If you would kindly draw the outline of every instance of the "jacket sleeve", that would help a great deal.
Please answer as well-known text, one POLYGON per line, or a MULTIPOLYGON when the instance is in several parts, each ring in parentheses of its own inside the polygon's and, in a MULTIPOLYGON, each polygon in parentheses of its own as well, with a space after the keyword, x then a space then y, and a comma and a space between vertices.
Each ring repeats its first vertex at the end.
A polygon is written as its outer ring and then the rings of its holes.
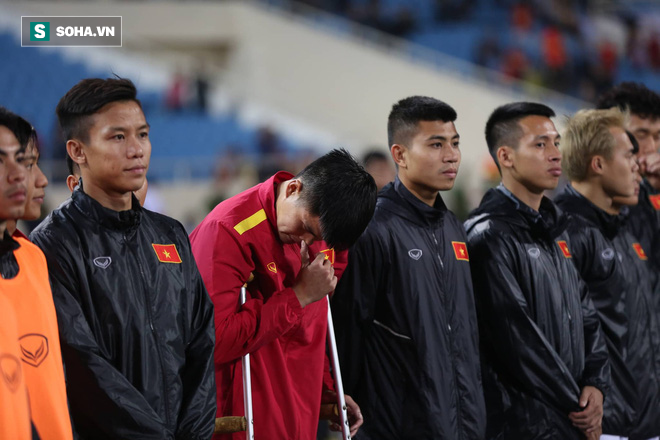
POLYGON ((214 431, 216 410, 216 391, 213 359, 214 351, 214 336, 213 306, 206 290, 190 249, 188 239, 182 227, 182 233, 188 256, 187 261, 190 261, 191 283, 188 316, 191 328, 186 347, 186 363, 181 375, 183 386, 183 400, 179 417, 176 438, 182 440, 210 439, 214 431))
POLYGON ((367 230, 354 245, 349 252, 348 264, 332 298, 332 310, 338 351, 345 393, 353 395, 357 392, 362 374, 366 333, 374 318, 376 297, 380 286, 380 278, 386 271, 381 253, 377 251, 379 245, 372 231, 367 230))
POLYGON ((580 387, 589 386, 593 386, 599 389, 605 397, 609 389, 610 379, 610 368, 608 352, 604 335, 601 329, 599 317, 585 282, 581 281, 581 305, 583 317, 583 322, 585 345, 585 368, 580 383, 580 387))
POLYGON ((482 346, 487 348, 489 360, 497 373, 527 393, 538 397, 562 413, 567 413, 578 409, 579 388, 567 367, 543 334, 530 315, 527 301, 521 289, 515 273, 515 258, 503 239, 488 233, 469 237, 472 276, 474 285, 482 346))
POLYGON ((80 280, 84 275, 84 269, 76 265, 79 259, 65 248, 73 245, 62 238, 56 238, 46 231, 31 234, 31 240, 41 248, 46 257, 58 321, 62 354, 66 369, 67 380, 67 391, 75 430, 84 438, 113 438, 174 439, 173 435, 137 389, 115 368, 104 357, 88 321, 80 301, 80 294, 88 287, 83 287, 80 280))
POLYGON ((253 352, 281 336, 299 320, 303 310, 292 288, 288 287, 271 295, 260 295, 258 280, 251 281, 248 287, 249 297, 239 311, 239 295, 241 287, 248 282, 255 267, 248 247, 244 247, 232 233, 222 224, 218 222, 203 223, 191 236, 192 250, 203 280, 214 306, 216 346, 215 353, 215 364, 221 364, 234 361, 247 353, 253 352), (263 301, 263 296, 269 300, 263 301))

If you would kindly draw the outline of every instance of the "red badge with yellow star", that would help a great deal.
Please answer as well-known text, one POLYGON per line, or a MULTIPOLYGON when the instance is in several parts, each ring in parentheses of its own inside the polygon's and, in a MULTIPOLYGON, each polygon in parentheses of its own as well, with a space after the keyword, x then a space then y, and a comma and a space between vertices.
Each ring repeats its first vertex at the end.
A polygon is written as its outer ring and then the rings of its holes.
POLYGON ((632 243, 632 246, 638 256, 641 260, 647 260, 647 257, 640 243, 632 243))
POLYGON ((660 210, 660 194, 655 194, 657 195, 649 195, 649 199, 651 203, 655 210, 660 210))
POLYGON ((464 242, 458 242, 452 241, 452 244, 455 255, 457 260, 464 261, 469 261, 469 257, 466 245, 464 242))
POLYGON ((152 244, 153 248, 156 254, 159 261, 166 263, 182 263, 180 256, 176 248, 175 244, 152 244))
POLYGON ((571 254, 566 241, 562 240, 561 241, 557 241, 557 243, 561 250, 564 257, 567 258, 572 258, 572 254, 571 254))
POLYGON ((329 249, 321 250, 320 252, 324 254, 326 259, 330 261, 330 263, 334 265, 335 257, 335 253, 334 248, 329 249))

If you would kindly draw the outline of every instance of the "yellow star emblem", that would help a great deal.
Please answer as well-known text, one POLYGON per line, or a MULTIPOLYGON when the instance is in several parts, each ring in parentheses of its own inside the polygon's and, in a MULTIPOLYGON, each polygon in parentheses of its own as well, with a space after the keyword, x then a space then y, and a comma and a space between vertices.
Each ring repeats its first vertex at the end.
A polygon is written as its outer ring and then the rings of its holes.
POLYGON ((170 257, 170 253, 165 250, 163 250, 163 254, 166 256, 164 257, 169 259, 170 257))

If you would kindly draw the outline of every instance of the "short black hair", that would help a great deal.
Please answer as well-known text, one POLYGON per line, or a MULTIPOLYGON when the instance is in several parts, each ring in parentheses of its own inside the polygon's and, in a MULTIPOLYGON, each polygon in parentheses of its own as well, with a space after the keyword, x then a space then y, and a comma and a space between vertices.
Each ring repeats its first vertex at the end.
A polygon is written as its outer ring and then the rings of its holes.
POLYGON ((449 105, 444 102, 434 98, 423 96, 412 96, 401 100, 394 104, 389 115, 387 124, 388 142, 389 147, 395 144, 407 144, 415 134, 417 128, 417 124, 421 121, 433 121, 454 122, 457 117, 456 111, 449 105))
POLYGON ((58 119, 66 141, 75 138, 87 142, 91 116, 107 104, 118 101, 133 101, 142 107, 140 102, 137 98, 137 89, 131 80, 123 78, 110 78, 106 79, 94 78, 88 78, 80 81, 67 92, 60 100, 56 108, 58 119))
POLYGON ((607 109, 613 107, 618 107, 623 111, 629 110, 629 112, 643 118, 660 118, 660 95, 642 84, 633 82, 623 82, 608 90, 599 97, 597 104, 597 109, 607 109))
POLYGON ((312 215, 319 216, 323 240, 329 245, 338 249, 345 249, 351 246, 359 237, 367 226, 373 215, 375 208, 377 196, 377 188, 374 180, 355 159, 344 149, 334 149, 311 163, 295 177, 302 181, 301 200, 312 215))
POLYGON ((76 175, 80 176, 80 167, 77 163, 73 161, 71 157, 67 154, 66 157, 66 162, 68 171, 70 175, 76 175))
POLYGON ((499 147, 505 145, 516 148, 522 135, 522 128, 519 124, 520 119, 530 116, 541 116, 550 118, 555 116, 555 112, 549 107, 543 104, 528 102, 514 102, 497 107, 491 114, 487 122, 485 129, 485 133, 486 141, 490 155, 494 160, 499 170, 500 168, 497 158, 497 151, 499 147))
POLYGON ((12 132, 18 141, 22 151, 25 150, 32 141, 36 147, 37 137, 36 131, 30 123, 20 116, 10 111, 4 107, 0 106, 0 126, 5 126, 12 132))

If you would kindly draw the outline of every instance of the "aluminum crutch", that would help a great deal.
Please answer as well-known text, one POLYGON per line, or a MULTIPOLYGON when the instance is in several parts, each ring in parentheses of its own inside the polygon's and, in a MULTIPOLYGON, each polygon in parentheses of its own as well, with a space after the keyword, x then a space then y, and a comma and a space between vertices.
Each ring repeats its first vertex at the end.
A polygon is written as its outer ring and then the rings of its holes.
POLYGON ((330 305, 330 298, 328 294, 327 298, 328 306, 328 316, 327 320, 328 324, 328 340, 333 368, 338 404, 340 421, 342 429, 343 439, 347 440, 351 439, 349 423, 347 413, 347 408, 345 400, 338 355, 332 315, 330 305))
MULTIPOLYGON (((252 403, 251 381, 250 360, 250 354, 246 353, 241 359, 243 375, 244 408, 246 423, 246 440, 254 440, 254 427, 252 403)), ((246 302, 246 287, 242 286, 240 294, 240 302, 241 306, 246 302)))

